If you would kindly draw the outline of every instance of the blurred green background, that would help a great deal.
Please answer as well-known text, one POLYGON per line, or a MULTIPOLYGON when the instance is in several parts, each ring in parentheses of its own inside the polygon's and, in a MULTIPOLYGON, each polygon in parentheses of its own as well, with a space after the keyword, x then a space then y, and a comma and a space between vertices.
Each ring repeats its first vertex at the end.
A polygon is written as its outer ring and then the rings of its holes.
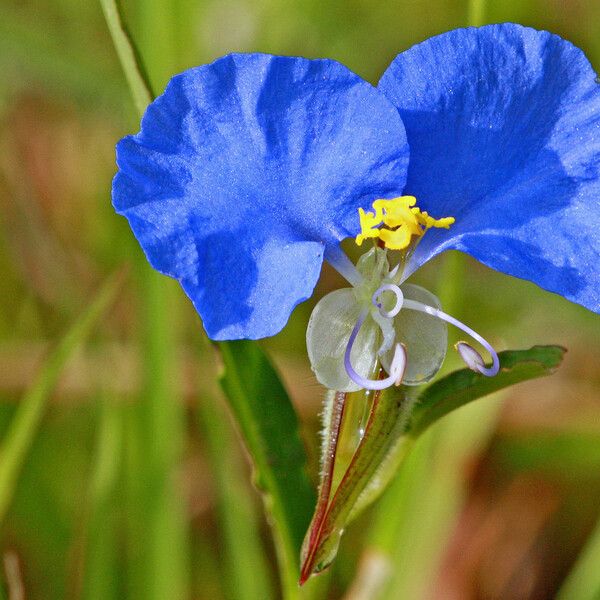
MULTIPOLYGON (((5 598, 267 599, 279 596, 272 542, 246 458, 214 380, 217 360, 204 338, 200 321, 177 284, 151 272, 125 222, 110 207, 115 141, 138 128, 136 114, 98 3, 78 0, 0 0, 0 434, 5 440, 17 410, 53 346, 95 295, 103 280, 125 263, 130 267, 118 296, 85 345, 69 361, 40 422, 24 446, 22 468, 0 493, 9 504, 0 526, 0 574, 5 598)), ((305 598, 470 600, 493 599, 600 598, 600 534, 593 532, 600 513, 600 318, 533 285, 496 274, 470 260, 449 261, 441 257, 419 272, 416 281, 436 291, 458 318, 474 325, 501 350, 555 342, 570 349, 558 374, 481 401, 446 418, 424 437, 384 499, 348 530, 333 568, 302 592, 305 598)), ((374 84, 395 54, 422 40, 479 18, 467 4, 458 0, 400 1, 347 0, 124 0, 124 13, 158 91, 173 74, 236 50, 335 58, 374 84)), ((297 309, 283 333, 263 343, 283 376, 299 414, 314 478, 318 469, 318 415, 323 393, 311 374, 305 354, 304 333, 311 308, 321 296, 342 283, 326 266, 314 298, 297 309)), ((600 4, 595 0, 508 0, 484 5, 484 22, 512 21, 555 32, 584 49, 596 69, 600 69, 600 4)), ((448 356, 445 370, 459 366, 456 356, 448 356)))

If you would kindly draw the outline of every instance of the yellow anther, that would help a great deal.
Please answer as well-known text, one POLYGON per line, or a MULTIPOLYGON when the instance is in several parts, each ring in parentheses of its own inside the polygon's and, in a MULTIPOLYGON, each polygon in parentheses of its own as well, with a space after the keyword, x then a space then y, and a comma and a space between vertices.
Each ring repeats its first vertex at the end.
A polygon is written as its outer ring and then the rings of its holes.
POLYGON ((375 210, 375 213, 370 212, 366 212, 361 208, 359 208, 359 216, 361 229, 361 233, 356 238, 356 243, 360 246, 365 239, 372 238, 379 238, 379 230, 375 228, 382 223, 383 215, 381 209, 374 206, 375 210))
POLYGON ((393 250, 401 250, 408 247, 412 238, 412 234, 407 227, 400 227, 394 230, 383 229, 379 230, 379 237, 384 243, 386 248, 393 250))
POLYGON ((356 237, 356 243, 360 246, 365 239, 380 239, 384 244, 386 248, 397 250, 404 250, 411 244, 413 236, 420 237, 431 227, 440 228, 448 228, 456 220, 452 217, 437 219, 429 216, 427 212, 422 212, 416 205, 416 198, 412 196, 403 196, 392 199, 378 199, 373 202, 374 212, 366 212, 359 207, 359 215, 361 230, 360 234, 356 237))
POLYGON ((376 200, 373 204, 374 209, 383 211, 383 222, 387 228, 405 227, 409 229, 413 235, 420 235, 421 231, 417 217, 414 213, 415 208, 411 208, 416 204, 416 199, 411 196, 405 196, 390 200, 376 200))
POLYGON ((424 226, 426 230, 432 227, 439 228, 444 228, 448 229, 455 221, 454 217, 446 217, 439 219, 435 219, 428 215, 426 211, 421 212, 419 208, 412 208, 413 211, 420 224, 424 226))

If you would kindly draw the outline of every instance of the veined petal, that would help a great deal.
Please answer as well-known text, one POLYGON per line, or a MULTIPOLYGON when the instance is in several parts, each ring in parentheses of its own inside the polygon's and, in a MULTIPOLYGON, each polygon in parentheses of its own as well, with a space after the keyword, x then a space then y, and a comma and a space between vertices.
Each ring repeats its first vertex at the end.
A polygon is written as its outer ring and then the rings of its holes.
POLYGON ((405 184, 408 154, 403 124, 395 108, 381 93, 336 61, 251 54, 226 56, 207 66, 191 69, 173 78, 162 95, 148 107, 138 134, 124 138, 117 146, 118 173, 113 184, 113 202, 117 211, 126 216, 151 264, 158 270, 180 280, 201 315, 208 334, 213 339, 260 338, 275 334, 284 326, 294 305, 312 295, 326 249, 358 233, 357 208, 368 207, 374 198, 396 196, 405 184))
POLYGON ((600 86, 589 62, 580 50, 553 34, 511 24, 457 30, 437 36, 398 55, 383 76, 378 87, 395 103, 404 121, 412 154, 405 194, 415 195, 421 206, 433 215, 451 215, 457 219, 449 230, 430 230, 417 248, 407 274, 443 250, 456 249, 466 252, 492 268, 530 281, 600 313, 600 96, 600 86))

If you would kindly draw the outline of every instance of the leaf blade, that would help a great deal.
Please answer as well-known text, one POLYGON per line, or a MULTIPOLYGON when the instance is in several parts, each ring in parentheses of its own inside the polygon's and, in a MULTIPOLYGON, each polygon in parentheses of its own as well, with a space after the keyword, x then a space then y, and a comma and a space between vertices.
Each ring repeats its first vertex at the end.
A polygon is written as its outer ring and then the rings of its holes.
POLYGON ((266 508, 270 516, 286 597, 296 597, 298 592, 297 583, 299 571, 298 559, 304 533, 309 523, 315 500, 314 492, 306 473, 306 454, 299 434, 297 417, 287 394, 277 374, 258 345, 249 340, 218 343, 224 367, 220 377, 220 383, 235 416, 255 468, 255 483, 263 493, 266 508))
POLYGON ((419 396, 414 406, 409 425, 409 431, 415 438, 433 423, 450 412, 472 401, 512 385, 539 377, 551 375, 560 365, 566 350, 559 346, 535 346, 527 350, 504 351, 499 353, 500 371, 495 377, 487 377, 466 369, 453 372, 429 385, 419 396))

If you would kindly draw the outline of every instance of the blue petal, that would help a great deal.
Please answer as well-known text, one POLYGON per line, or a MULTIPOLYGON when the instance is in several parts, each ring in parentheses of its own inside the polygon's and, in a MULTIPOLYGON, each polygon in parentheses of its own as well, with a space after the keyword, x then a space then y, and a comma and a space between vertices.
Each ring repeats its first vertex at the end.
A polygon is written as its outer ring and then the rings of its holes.
POLYGON ((310 296, 319 275, 324 253, 346 237, 357 234, 357 208, 369 206, 374 198, 398 196, 405 184, 408 152, 403 124, 395 108, 381 93, 340 64, 329 60, 312 60, 254 54, 225 56, 212 64, 190 70, 173 78, 164 93, 147 108, 139 134, 124 138, 117 146, 118 173, 113 184, 113 203, 118 212, 125 215, 153 267, 179 280, 199 311, 208 334, 214 339, 259 338, 275 334, 284 326, 294 306, 310 296))
POLYGON ((411 152, 406 193, 416 195, 421 206, 437 217, 453 215, 457 222, 448 230, 429 231, 423 239, 410 266, 411 272, 441 251, 453 248, 466 252, 492 268, 530 281, 600 313, 600 104, 600 86, 591 65, 579 49, 554 35, 511 24, 456 30, 428 40, 399 55, 384 74, 378 87, 393 101, 404 121, 411 152))

